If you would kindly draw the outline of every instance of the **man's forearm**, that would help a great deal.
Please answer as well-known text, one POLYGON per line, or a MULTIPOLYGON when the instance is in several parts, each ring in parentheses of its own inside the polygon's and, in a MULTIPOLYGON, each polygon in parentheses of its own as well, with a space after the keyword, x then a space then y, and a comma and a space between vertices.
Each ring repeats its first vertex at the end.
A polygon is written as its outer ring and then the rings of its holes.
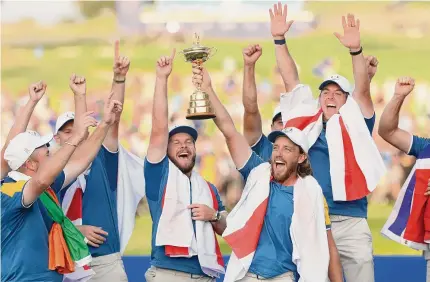
POLYGON ((233 121, 231 117, 224 106, 219 100, 217 96, 212 87, 211 87, 206 91, 208 92, 211 104, 213 106, 216 116, 217 117, 213 119, 215 123, 226 139, 229 139, 233 137, 237 132, 233 121))
POLYGON ((86 96, 86 94, 81 95, 83 94, 76 95, 75 93, 74 97, 75 107, 75 117, 79 118, 80 117, 84 115, 87 111, 86 96))
POLYGON ((80 145, 79 148, 73 155, 69 162, 70 163, 76 163, 85 168, 89 166, 89 164, 93 161, 100 149, 106 136, 108 131, 111 126, 110 126, 103 122, 101 122, 96 129, 87 140, 80 145))
POLYGON ((168 111, 167 88, 167 78, 156 78, 155 87, 155 92, 153 101, 152 116, 152 133, 166 132, 167 134, 168 128, 168 111))
POLYGON ((258 106, 257 96, 257 92, 255 78, 255 65, 249 66, 245 65, 244 70, 243 94, 242 99, 244 107, 244 135, 250 145, 253 145, 262 134, 262 124, 261 117, 258 106))
MULTIPOLYGON (((292 57, 289 52, 288 48, 286 44, 281 45, 275 44, 275 49, 276 61, 287 92, 291 92, 296 85, 300 83, 298 72, 296 65, 292 57)), ((276 39, 281 39, 280 37, 276 39)))
POLYGON ((18 134, 23 132, 26 131, 28 125, 31 118, 33 112, 37 104, 37 102, 30 99, 26 104, 22 110, 23 111, 20 110, 16 117, 15 121, 12 127, 9 132, 5 142, 5 145, 18 134))
POLYGON ((394 95, 385 108, 381 116, 378 130, 380 135, 385 139, 389 134, 393 132, 398 128, 399 120, 399 116, 400 110, 404 101, 405 97, 400 95, 394 95))
POLYGON ((253 114, 254 113, 258 113, 259 111, 257 99, 257 92, 255 78, 255 65, 249 66, 245 65, 244 69, 244 73, 243 92, 242 99, 245 111, 246 112, 253 114))
MULTIPOLYGON (((366 60, 362 52, 361 54, 353 56, 352 57, 353 72, 354 76, 355 86, 355 91, 357 94, 369 96, 370 98, 370 80, 366 64, 366 60)), ((357 50, 353 50, 351 51, 355 51, 357 50)))

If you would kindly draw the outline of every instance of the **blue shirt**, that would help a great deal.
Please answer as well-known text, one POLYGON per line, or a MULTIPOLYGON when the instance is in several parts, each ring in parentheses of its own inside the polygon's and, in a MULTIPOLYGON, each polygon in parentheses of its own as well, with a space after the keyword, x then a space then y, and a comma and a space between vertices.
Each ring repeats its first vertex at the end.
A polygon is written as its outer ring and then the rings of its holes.
MULTIPOLYGON (((152 247, 151 256, 151 265, 162 268, 168 269, 199 275, 205 275, 202 270, 197 255, 190 258, 179 257, 173 258, 165 255, 165 246, 155 246, 155 242, 158 225, 162 211, 162 199, 167 182, 169 171, 169 160, 167 156, 158 163, 151 163, 145 158, 144 171, 146 195, 152 220, 152 236, 151 243, 152 247)), ((224 211, 225 209, 220 199, 218 191, 213 184, 209 184, 216 196, 218 203, 218 211, 224 211)), ((190 196, 192 187, 190 182, 190 196)), ((190 199, 190 204, 192 203, 192 199, 190 199)), ((193 225, 196 223, 193 220, 193 225)))
MULTIPOLYGON (((63 276, 57 272, 48 269, 49 253, 48 235, 53 223, 41 201, 38 199, 29 207, 25 208, 22 204, 22 190, 24 185, 20 182, 16 183, 13 179, 7 177, 1 181, 1 281, 17 281, 21 282, 34 281, 62 282, 63 276)), ((54 191, 58 193, 64 184, 65 176, 62 171, 51 186, 54 191)))
MULTIPOLYGON (((292 260, 293 246, 289 230, 294 209, 293 198, 293 186, 284 186, 276 182, 270 181, 270 189, 269 200, 258 244, 249 271, 250 272, 265 278, 272 278, 290 271, 297 272, 296 266, 292 260)), ((239 170, 245 181, 246 182, 249 175, 252 170, 264 162, 264 161, 253 152, 250 158, 247 162, 244 167, 239 170)))
MULTIPOLYGON (((330 166, 328 146, 325 134, 326 132, 325 124, 315 144, 310 148, 308 153, 314 176, 322 188, 325 197, 329 207, 329 211, 331 215, 341 215, 355 217, 367 218, 367 197, 352 201, 334 201, 331 184, 330 166)), ((265 159, 270 159, 269 150, 269 146, 272 150, 273 145, 264 135, 257 144, 252 147, 253 151, 265 159)), ((375 114, 371 119, 364 119, 371 135, 375 122, 375 114)))
POLYGON ((98 247, 88 246, 92 256, 96 257, 116 253, 120 251, 120 244, 118 227, 117 204, 118 159, 118 152, 110 153, 103 145, 92 163, 89 174, 86 177, 86 187, 83 199, 82 221, 83 225, 90 225, 100 227, 107 232, 106 241, 98 247))
POLYGON ((425 138, 419 137, 414 135, 413 138, 410 150, 409 150, 408 154, 417 158, 420 153, 429 145, 430 145, 430 138, 425 138))

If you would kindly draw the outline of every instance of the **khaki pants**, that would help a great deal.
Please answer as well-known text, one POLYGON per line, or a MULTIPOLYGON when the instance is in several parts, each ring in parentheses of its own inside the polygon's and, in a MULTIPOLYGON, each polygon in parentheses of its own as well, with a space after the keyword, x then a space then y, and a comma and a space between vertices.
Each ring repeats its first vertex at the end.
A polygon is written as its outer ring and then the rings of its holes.
POLYGON ((145 273, 145 278, 147 282, 204 282, 215 282, 217 279, 213 278, 201 275, 196 275, 188 273, 172 270, 155 267, 151 266, 145 273))
POLYGON ((255 274, 251 273, 247 273, 245 276, 245 277, 237 281, 244 282, 250 282, 266 280, 267 281, 287 282, 295 282, 295 280, 293 272, 287 272, 287 273, 268 279, 266 279, 255 274))
POLYGON ((330 217, 332 225, 331 226, 332 233, 339 253, 341 262, 343 269, 346 282, 374 282, 374 273, 373 250, 371 233, 366 219, 335 215, 331 215, 330 217))
POLYGON ((426 262, 426 282, 430 282, 430 251, 424 251, 424 255, 426 262))
POLYGON ((91 268, 97 273, 89 280, 92 282, 128 282, 127 275, 126 275, 122 259, 120 253, 116 253, 108 255, 93 258, 90 264, 91 268))

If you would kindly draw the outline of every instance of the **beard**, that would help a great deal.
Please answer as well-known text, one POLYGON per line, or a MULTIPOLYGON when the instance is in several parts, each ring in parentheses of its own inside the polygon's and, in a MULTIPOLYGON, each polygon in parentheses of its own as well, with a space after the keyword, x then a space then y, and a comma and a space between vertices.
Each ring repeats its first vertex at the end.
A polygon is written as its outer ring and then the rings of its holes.
POLYGON ((279 172, 275 172, 274 167, 275 163, 271 162, 271 173, 275 181, 282 184, 283 183, 292 175, 297 172, 297 165, 286 163, 286 169, 279 172))
POLYGON ((191 160, 191 162, 184 166, 179 164, 179 162, 174 158, 170 158, 170 159, 175 165, 182 173, 186 174, 192 171, 195 165, 196 157, 196 155, 194 155, 191 160))

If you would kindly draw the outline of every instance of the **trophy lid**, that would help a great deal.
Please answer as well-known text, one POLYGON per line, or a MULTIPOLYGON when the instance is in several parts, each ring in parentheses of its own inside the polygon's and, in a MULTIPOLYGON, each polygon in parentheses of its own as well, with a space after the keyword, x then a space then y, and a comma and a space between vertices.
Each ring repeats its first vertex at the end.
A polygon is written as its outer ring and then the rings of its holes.
POLYGON ((194 33, 194 37, 193 46, 189 48, 184 49, 183 52, 185 53, 190 52, 194 52, 201 51, 206 52, 210 50, 211 48, 200 45, 200 36, 196 33, 194 33))

